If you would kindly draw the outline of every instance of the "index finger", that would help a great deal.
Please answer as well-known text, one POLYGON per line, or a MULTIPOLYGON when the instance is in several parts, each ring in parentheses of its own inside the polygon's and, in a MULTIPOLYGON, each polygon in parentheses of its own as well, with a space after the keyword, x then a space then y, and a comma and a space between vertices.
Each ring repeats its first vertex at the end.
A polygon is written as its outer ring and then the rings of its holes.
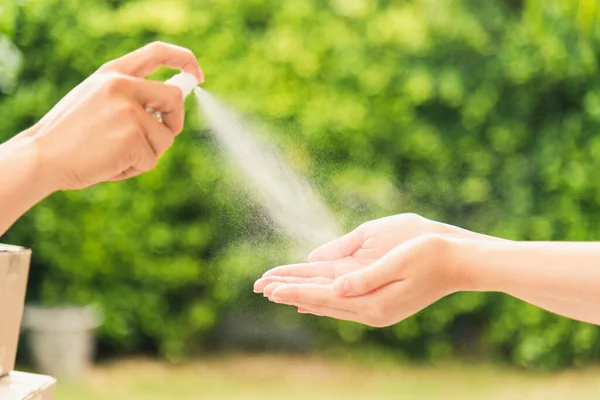
POLYGON ((162 66, 165 66, 193 74, 197 78, 200 83, 204 82, 204 74, 194 54, 188 49, 178 46, 162 42, 153 42, 128 54, 107 63, 100 69, 104 71, 112 71, 121 73, 132 76, 144 78, 162 66))

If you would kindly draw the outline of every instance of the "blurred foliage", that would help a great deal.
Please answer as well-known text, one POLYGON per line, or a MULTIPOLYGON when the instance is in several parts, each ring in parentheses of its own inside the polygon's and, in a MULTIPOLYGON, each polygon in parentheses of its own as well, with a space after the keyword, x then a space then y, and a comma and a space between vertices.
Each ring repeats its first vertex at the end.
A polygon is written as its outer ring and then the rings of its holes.
MULTIPOLYGON (((273 138, 297 169, 316 180, 332 208, 351 229, 358 222, 396 212, 410 211, 489 234, 521 240, 599 240, 600 186, 595 180, 600 166, 600 84, 598 63, 600 52, 600 7, 595 0, 508 1, 444 0, 385 1, 359 0, 239 0, 107 1, 29 0, 16 7, 5 7, 0 26, 21 51, 25 60, 16 93, 0 97, 1 140, 33 124, 58 100, 102 63, 156 39, 187 46, 200 56, 207 78, 206 87, 258 119, 272 122, 279 128, 273 138)), ((3 240, 32 246, 36 252, 28 298, 46 303, 100 302, 108 318, 102 332, 103 343, 121 351, 155 350, 173 360, 202 345, 222 312, 249 298, 253 279, 264 269, 285 259, 281 241, 274 237, 260 207, 243 200, 248 197, 239 176, 225 166, 210 137, 188 118, 186 131, 155 171, 125 183, 104 184, 89 190, 56 194, 29 212, 3 240)), ((460 351, 500 357, 519 365, 548 368, 588 362, 600 356, 599 329, 552 315, 504 295, 473 293, 456 295, 395 326, 381 331, 328 319, 317 323, 324 331, 349 343, 373 341, 388 344, 412 357, 444 358, 460 351)), ((170 75, 163 71, 152 77, 163 79, 170 75)))

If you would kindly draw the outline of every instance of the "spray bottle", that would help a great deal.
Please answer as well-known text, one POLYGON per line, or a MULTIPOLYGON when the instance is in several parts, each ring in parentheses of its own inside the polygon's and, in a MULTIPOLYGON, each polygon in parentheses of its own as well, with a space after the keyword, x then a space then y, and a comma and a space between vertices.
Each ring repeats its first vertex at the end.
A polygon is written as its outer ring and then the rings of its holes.
MULTIPOLYGON (((165 84, 177 87, 181 90, 184 99, 188 96, 199 83, 195 76, 189 73, 183 72, 175 75, 166 81, 165 80, 165 84)), ((147 111, 157 118, 161 123, 162 121, 161 113, 155 111, 151 109, 147 109, 147 111)))

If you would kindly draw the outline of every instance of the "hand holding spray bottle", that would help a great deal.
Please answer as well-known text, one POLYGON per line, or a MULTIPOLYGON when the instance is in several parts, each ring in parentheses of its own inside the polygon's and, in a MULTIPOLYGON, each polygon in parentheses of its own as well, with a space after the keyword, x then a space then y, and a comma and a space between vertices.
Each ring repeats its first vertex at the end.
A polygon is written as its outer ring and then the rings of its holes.
MULTIPOLYGON (((177 87, 181 90, 184 99, 197 87, 199 83, 195 76, 189 73, 182 72, 175 75, 166 81, 165 80, 165 84, 177 87)), ((151 109, 146 110, 156 117, 160 121, 162 122, 162 118, 160 112, 156 112, 151 109)))

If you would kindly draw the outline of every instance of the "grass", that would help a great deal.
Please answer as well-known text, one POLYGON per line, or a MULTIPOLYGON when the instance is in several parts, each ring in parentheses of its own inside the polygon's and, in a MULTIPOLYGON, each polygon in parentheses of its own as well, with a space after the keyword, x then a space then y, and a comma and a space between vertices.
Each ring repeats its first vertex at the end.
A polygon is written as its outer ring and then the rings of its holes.
POLYGON ((337 360, 317 357, 252 355, 208 359, 181 366, 174 366, 151 360, 128 360, 101 365, 88 372, 81 383, 58 383, 57 400, 96 400, 221 399, 225 400, 306 399, 446 399, 450 400, 491 399, 549 400, 560 399, 597 399, 600 395, 599 368, 548 374, 536 374, 484 365, 413 366, 393 364, 385 361, 381 364, 337 360))

